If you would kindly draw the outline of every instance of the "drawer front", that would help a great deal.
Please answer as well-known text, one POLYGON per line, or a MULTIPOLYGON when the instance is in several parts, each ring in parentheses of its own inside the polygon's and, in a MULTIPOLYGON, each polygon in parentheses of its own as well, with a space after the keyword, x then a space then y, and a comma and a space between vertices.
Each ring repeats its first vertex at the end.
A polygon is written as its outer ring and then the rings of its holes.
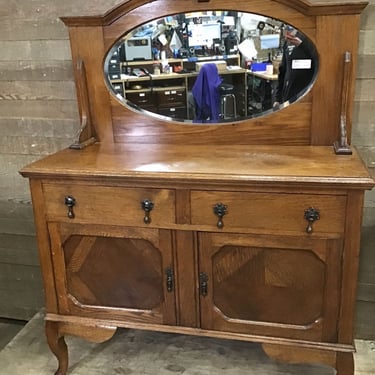
POLYGON ((164 106, 169 107, 167 106, 174 105, 185 105, 186 101, 186 97, 185 90, 184 88, 180 89, 176 89, 161 91, 157 92, 158 102, 159 106, 163 107, 164 106))
POLYGON ((123 85, 120 81, 120 83, 112 83, 113 90, 114 90, 116 94, 120 94, 123 98, 124 94, 123 85))
POLYGON ((305 216, 305 211, 312 207, 319 212, 319 218, 311 224, 313 233, 344 233, 346 197, 340 196, 303 194, 269 193, 252 193, 191 191, 191 223, 195 225, 208 225, 217 231, 219 218, 214 212, 214 206, 220 203, 226 207, 226 212, 222 217, 223 230, 232 231, 236 229, 244 229, 264 231, 306 232, 309 223, 305 216))
POLYGON ((119 62, 110 62, 110 64, 108 66, 108 72, 111 73, 121 73, 121 66, 119 62))
POLYGON ((151 105, 155 105, 155 101, 154 96, 151 92, 145 91, 141 92, 127 92, 126 94, 126 98, 131 102, 137 105, 142 106, 151 105))
POLYGON ((115 225, 144 226, 160 227, 158 226, 167 226, 175 223, 175 194, 173 190, 161 189, 125 188, 120 187, 92 186, 73 184, 69 185, 61 184, 44 184, 43 187, 48 221, 59 221, 115 225), (146 214, 142 207, 142 202, 147 199, 153 203, 153 207, 149 214, 150 222, 146 224, 144 219, 146 214), (76 200, 72 210, 74 214, 74 218, 69 218, 69 209, 65 202, 66 196, 71 196, 76 200))
POLYGON ((186 118, 187 113, 186 112, 186 107, 172 107, 168 108, 159 108, 159 109, 158 113, 164 116, 167 116, 172 118, 181 119, 186 118))

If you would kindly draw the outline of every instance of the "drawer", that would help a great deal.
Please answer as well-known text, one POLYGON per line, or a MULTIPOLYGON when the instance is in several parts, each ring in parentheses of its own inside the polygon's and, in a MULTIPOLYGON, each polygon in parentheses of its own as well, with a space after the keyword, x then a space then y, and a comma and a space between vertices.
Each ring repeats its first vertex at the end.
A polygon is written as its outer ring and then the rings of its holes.
POLYGON ((116 94, 120 94, 123 98, 124 94, 123 85, 120 81, 120 83, 112 83, 112 87, 114 91, 116 94))
POLYGON ((111 73, 121 73, 121 66, 119 62, 110 62, 110 64, 108 66, 108 72, 111 73))
POLYGON ((139 106, 143 107, 147 105, 155 105, 155 101, 153 93, 149 91, 144 91, 140 92, 126 92, 126 99, 127 99, 131 102, 139 106))
POLYGON ((175 89, 160 91, 157 92, 158 104, 160 107, 164 107, 164 106, 168 107, 172 105, 176 106, 177 105, 182 105, 182 106, 186 105, 186 97, 185 88, 180 88, 182 89, 175 89))
POLYGON ((164 116, 168 116, 169 117, 178 119, 182 119, 186 118, 187 114, 186 111, 186 107, 172 107, 168 108, 159 108, 158 113, 164 116))
POLYGON ((305 218, 305 211, 311 207, 319 211, 320 218, 312 224, 313 233, 344 233, 346 196, 342 196, 303 194, 234 192, 198 191, 191 191, 191 224, 210 226, 217 231, 218 218, 214 212, 214 205, 221 203, 226 206, 227 212, 223 217, 223 230, 256 230, 262 232, 270 231, 297 232, 306 233, 308 222, 305 218))
POLYGON ((119 80, 121 79, 121 75, 120 72, 113 72, 109 73, 109 79, 112 80, 119 80))
POLYGON ((119 187, 97 186, 74 184, 44 184, 43 187, 46 209, 47 219, 50 221, 61 221, 115 225, 141 226, 145 225, 154 227, 167 226, 175 223, 175 195, 174 190, 162 189, 125 188, 119 187), (151 220, 150 224, 144 224, 145 213, 142 208, 141 202, 146 199, 152 201, 153 207, 150 213, 151 220), (74 218, 70 219, 68 216, 68 208, 65 204, 65 196, 72 196, 75 200, 75 204, 73 208, 74 218))

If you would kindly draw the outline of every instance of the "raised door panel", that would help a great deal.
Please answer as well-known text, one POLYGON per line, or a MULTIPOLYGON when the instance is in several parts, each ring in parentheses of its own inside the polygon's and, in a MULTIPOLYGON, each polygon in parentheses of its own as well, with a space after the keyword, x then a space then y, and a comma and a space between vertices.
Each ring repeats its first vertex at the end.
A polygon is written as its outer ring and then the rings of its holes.
POLYGON ((280 236, 257 236, 229 234, 218 234, 200 233, 199 240, 201 302, 201 324, 204 329, 309 340, 333 342, 337 341, 337 321, 340 303, 341 267, 342 242, 338 239, 327 239, 280 236))
POLYGON ((150 323, 175 325, 176 321, 175 295, 173 281, 172 239, 170 231, 153 229, 103 227, 54 223, 50 223, 49 228, 52 245, 52 254, 59 310, 61 314, 77 314, 82 316, 117 319, 138 323, 150 323))

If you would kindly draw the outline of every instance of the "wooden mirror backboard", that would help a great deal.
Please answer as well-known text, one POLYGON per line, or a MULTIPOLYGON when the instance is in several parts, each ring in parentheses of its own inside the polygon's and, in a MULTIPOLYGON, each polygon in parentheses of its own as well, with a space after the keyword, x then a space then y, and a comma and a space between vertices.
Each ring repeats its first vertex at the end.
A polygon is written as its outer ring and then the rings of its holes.
POLYGON ((252 144, 307 145, 331 145, 339 136, 339 125, 342 112, 342 92, 344 77, 344 54, 349 51, 351 57, 347 87, 346 105, 344 110, 347 121, 347 135, 350 140, 354 85, 353 80, 356 68, 356 53, 358 45, 359 14, 366 4, 362 1, 305 1, 301 0, 285 1, 260 0, 252 1, 240 0, 234 3, 220 0, 203 1, 193 0, 162 0, 158 1, 138 0, 131 0, 125 2, 102 16, 92 17, 67 17, 61 18, 69 28, 78 92, 80 112, 87 126, 81 137, 81 141, 92 135, 102 142, 168 143, 252 144), (105 83, 103 67, 105 57, 109 50, 120 37, 137 26, 155 18, 177 13, 214 9, 224 9, 255 13, 270 16, 294 25, 313 41, 318 51, 320 62, 319 74, 311 92, 300 101, 282 111, 259 118, 222 126, 181 126, 174 122, 169 122, 149 117, 122 106, 111 95, 105 83))

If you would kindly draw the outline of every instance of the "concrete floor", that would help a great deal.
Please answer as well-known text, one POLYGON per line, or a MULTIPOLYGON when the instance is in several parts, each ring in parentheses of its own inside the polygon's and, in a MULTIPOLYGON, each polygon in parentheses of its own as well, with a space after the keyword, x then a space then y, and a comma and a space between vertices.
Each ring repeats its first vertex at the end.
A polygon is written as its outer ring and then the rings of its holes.
MULTIPOLYGON (((289 365, 277 363, 268 358, 263 352, 260 346, 256 344, 233 341, 133 330, 119 330, 111 341, 101 344, 91 344, 80 339, 72 338, 67 338, 70 356, 70 364, 69 375, 206 375, 333 375, 336 371, 326 367, 315 365, 289 365)), ((55 358, 50 351, 45 341, 43 315, 39 312, 0 353, 0 375, 52 375, 57 367, 55 358)), ((355 357, 356 375, 375 375, 375 342, 357 340, 357 353, 355 357)))

